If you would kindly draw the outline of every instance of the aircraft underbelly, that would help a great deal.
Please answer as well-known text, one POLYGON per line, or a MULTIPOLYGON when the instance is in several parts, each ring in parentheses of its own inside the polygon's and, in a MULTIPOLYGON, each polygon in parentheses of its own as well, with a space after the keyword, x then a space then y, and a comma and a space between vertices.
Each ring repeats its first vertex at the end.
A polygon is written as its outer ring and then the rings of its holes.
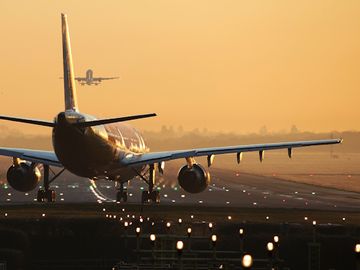
POLYGON ((112 170, 110 168, 109 175, 110 179, 112 179, 119 182, 125 182, 134 178, 138 175, 137 172, 140 174, 141 173, 143 169, 142 167, 136 168, 126 167, 122 167, 124 168, 119 168, 112 170))
POLYGON ((53 139, 53 144, 56 155, 65 168, 76 175, 84 177, 92 177, 107 173, 106 171, 110 164, 114 162, 114 157, 115 151, 113 147, 97 137, 96 136, 86 135, 77 129, 63 129, 60 127, 54 128, 53 139))

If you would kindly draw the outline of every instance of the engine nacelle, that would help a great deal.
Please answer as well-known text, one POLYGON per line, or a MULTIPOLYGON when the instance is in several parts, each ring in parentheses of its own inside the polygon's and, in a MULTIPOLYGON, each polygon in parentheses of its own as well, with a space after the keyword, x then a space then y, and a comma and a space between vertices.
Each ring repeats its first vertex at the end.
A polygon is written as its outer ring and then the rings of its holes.
POLYGON ((194 165, 190 168, 186 165, 181 168, 178 174, 178 180, 180 185, 186 192, 193 193, 199 193, 205 190, 206 189, 210 182, 210 176, 209 172, 204 169, 200 164, 192 164, 194 165))
POLYGON ((33 167, 25 162, 22 162, 17 165, 13 165, 8 169, 7 174, 7 180, 10 186, 16 190, 19 191, 24 192, 28 192, 34 189, 35 189, 39 182, 41 177, 41 173, 37 167, 33 167))

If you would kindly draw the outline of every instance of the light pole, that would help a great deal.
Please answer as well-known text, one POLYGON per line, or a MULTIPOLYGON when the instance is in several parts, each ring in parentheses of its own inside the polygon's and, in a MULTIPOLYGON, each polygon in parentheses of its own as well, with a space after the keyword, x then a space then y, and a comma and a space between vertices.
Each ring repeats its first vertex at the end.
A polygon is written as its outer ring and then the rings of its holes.
POLYGON ((181 226, 182 224, 182 219, 180 217, 178 220, 178 225, 181 226))
POLYGON ((274 244, 272 242, 268 242, 266 247, 268 252, 269 265, 269 269, 272 270, 273 268, 273 258, 274 244))
POLYGON ((313 243, 316 243, 316 227, 317 223, 315 220, 312 222, 313 228, 313 243))
POLYGON ((136 244, 137 258, 137 262, 139 265, 139 248, 140 246, 139 242, 139 238, 141 230, 140 226, 139 228, 138 226, 135 231, 136 233, 136 244))
POLYGON ((279 240, 280 240, 279 236, 276 235, 273 237, 273 241, 275 249, 274 253, 275 257, 275 261, 276 265, 277 266, 279 259, 279 240))
POLYGON ((253 259, 251 255, 249 254, 244 254, 241 261, 241 264, 244 269, 251 269, 251 268, 253 264, 253 259))
POLYGON ((124 223, 124 237, 125 237, 124 242, 125 248, 127 245, 127 231, 129 224, 126 220, 124 223))
POLYGON ((279 244, 279 239, 280 241, 279 236, 275 235, 273 238, 273 240, 275 244, 275 246, 278 246, 279 244))
POLYGON ((182 260, 182 254, 184 246, 184 245, 183 241, 177 241, 176 246, 177 251, 178 253, 179 265, 179 269, 181 270, 183 269, 182 260))
POLYGON ((217 235, 213 234, 211 237, 211 241, 213 250, 213 258, 215 262, 216 259, 216 249, 217 235))
POLYGON ((167 233, 169 233, 170 232, 171 224, 172 223, 168 222, 166 224, 167 233))
POLYGON ((320 249, 321 247, 320 243, 317 242, 316 236, 317 224, 316 220, 313 220, 312 223, 313 237, 312 242, 308 243, 308 269, 320 269, 321 257, 320 259, 321 255, 320 249))
POLYGON ((152 254, 153 264, 155 264, 155 256, 154 251, 156 238, 155 234, 150 234, 150 238, 152 249, 152 254))
POLYGON ((190 226, 188 229, 187 227, 187 231, 188 243, 188 249, 190 252, 191 248, 191 239, 192 229, 190 226))
POLYGON ((242 255, 244 251, 244 229, 242 228, 239 229, 240 245, 240 251, 242 255))
POLYGON ((211 234, 213 227, 213 223, 210 222, 208 225, 208 227, 211 234))

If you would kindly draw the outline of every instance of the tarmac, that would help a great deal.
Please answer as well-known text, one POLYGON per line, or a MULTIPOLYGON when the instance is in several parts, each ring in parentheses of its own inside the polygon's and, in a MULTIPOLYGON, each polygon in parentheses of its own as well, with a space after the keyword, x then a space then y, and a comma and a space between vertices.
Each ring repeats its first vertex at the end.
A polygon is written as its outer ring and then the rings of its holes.
MULTIPOLYGON (((229 170, 215 169, 211 169, 211 184, 206 191, 198 194, 189 194, 182 190, 176 183, 176 171, 173 170, 166 172, 164 176, 158 176, 158 188, 161 188, 161 199, 162 203, 193 203, 218 205, 234 205, 244 207, 280 207, 319 208, 323 209, 334 208, 344 209, 349 208, 354 208, 359 209, 360 193, 339 190, 335 189, 304 184, 283 180, 273 177, 241 173, 229 170)), ((52 183, 52 188, 56 190, 59 202, 93 202, 99 199, 94 192, 90 192, 92 184, 88 179, 78 177, 65 172, 65 174, 52 183)), ((37 190, 27 193, 17 192, 10 188, 0 188, 0 203, 23 202, 29 202, 35 199, 37 190)), ((128 190, 130 202, 140 202, 141 191, 147 188, 145 183, 137 178, 129 182, 128 190)), ((115 198, 114 182, 102 180, 94 182, 97 187, 100 194, 105 195, 101 199, 111 201, 115 198)))
POLYGON ((201 269, 217 269, 221 265, 229 267, 224 269, 239 269, 239 264, 242 253, 239 249, 239 228, 245 229, 244 251, 251 253, 256 260, 255 269, 260 269, 268 266, 269 260, 266 250, 266 243, 272 240, 274 235, 280 236, 281 242, 279 249, 281 266, 290 269, 307 269, 309 262, 317 258, 323 269, 355 269, 354 245, 360 238, 360 197, 358 193, 291 182, 275 178, 217 169, 212 169, 212 183, 205 192, 198 194, 188 194, 176 185, 176 170, 171 170, 159 179, 158 189, 161 193, 161 204, 144 205, 140 203, 141 192, 146 189, 146 185, 137 178, 127 186, 129 202, 115 203, 115 190, 112 182, 104 181, 94 182, 66 173, 51 185, 57 193, 57 201, 53 203, 35 203, 36 190, 25 194, 15 191, 5 184, 0 189, 0 264, 2 258, 7 258, 8 269, 55 269, 131 269, 139 256, 143 264, 148 266, 139 269, 162 269, 167 266, 173 269, 179 268, 175 247, 176 240, 183 240, 188 249, 187 228, 192 227, 192 241, 191 250, 184 251, 184 257, 188 264, 182 269, 193 269, 194 256, 203 262, 201 269), (153 264, 151 253, 150 233, 156 234, 159 241, 155 246, 157 263, 155 268, 147 267, 153 264), (216 261, 214 261, 210 238, 215 233, 218 237, 216 261), (136 226, 141 228, 140 241, 140 249, 136 251, 136 226), (163 254, 167 252, 172 255, 168 258, 163 254), (214 224, 210 230, 209 223, 214 224), (166 224, 170 222, 170 229, 166 224))

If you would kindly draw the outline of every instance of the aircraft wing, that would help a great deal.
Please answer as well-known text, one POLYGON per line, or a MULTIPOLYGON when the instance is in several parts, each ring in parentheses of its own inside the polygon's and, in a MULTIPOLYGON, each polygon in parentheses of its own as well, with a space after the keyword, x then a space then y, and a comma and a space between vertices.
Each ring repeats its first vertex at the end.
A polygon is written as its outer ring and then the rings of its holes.
POLYGON ((86 81, 86 78, 84 77, 75 77, 75 80, 80 82, 85 81, 86 81))
POLYGON ((124 158, 123 162, 126 166, 141 165, 152 164, 176 159, 197 157, 202 156, 206 156, 210 157, 212 155, 227 154, 234 153, 238 154, 238 162, 240 162, 240 153, 247 152, 256 151, 260 152, 263 158, 263 151, 268 150, 284 149, 288 149, 288 154, 291 158, 291 149, 294 148, 321 145, 337 144, 342 142, 342 139, 331 139, 329 140, 299 141, 291 142, 270 143, 266 144, 243 145, 220 147, 204 148, 185 150, 170 151, 147 153, 139 155, 128 155, 124 158))
POLYGON ((119 79, 119 77, 93 77, 92 80, 95 81, 110 80, 115 79, 119 79))
POLYGON ((29 149, 13 148, 0 148, 0 156, 4 156, 13 157, 32 162, 45 164, 48 165, 59 167, 63 167, 61 163, 59 161, 54 152, 49 151, 33 150, 29 149))

